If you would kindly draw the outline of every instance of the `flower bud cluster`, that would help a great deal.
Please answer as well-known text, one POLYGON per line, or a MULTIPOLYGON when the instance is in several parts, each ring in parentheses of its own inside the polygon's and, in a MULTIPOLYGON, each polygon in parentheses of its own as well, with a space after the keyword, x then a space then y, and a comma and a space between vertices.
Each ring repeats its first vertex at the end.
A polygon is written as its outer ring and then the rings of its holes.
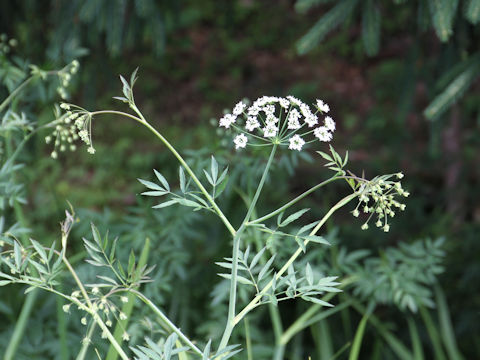
POLYGON ((92 143, 91 126, 91 120, 92 118, 89 112, 83 109, 73 105, 65 103, 61 103, 60 108, 66 112, 57 120, 55 128, 53 132, 45 138, 47 144, 54 142, 54 149, 51 154, 51 157, 55 159, 58 157, 58 152, 63 152, 67 150, 74 151, 76 150, 76 146, 73 142, 79 139, 85 143, 88 147, 87 151, 92 154, 96 153, 92 143))
POLYGON ((10 52, 11 48, 15 48, 16 47, 18 43, 16 39, 13 38, 9 39, 8 40, 8 36, 5 34, 1 34, 0 37, 0 56, 1 56, 10 52))
MULTIPOLYGON (((99 287, 95 286, 90 291, 91 295, 89 298, 91 305, 88 307, 86 302, 82 301, 81 293, 78 290, 71 293, 70 297, 74 299, 74 302, 78 304, 78 309, 94 314, 95 313, 101 316, 106 326, 111 328, 114 325, 112 320, 116 320, 123 328, 123 321, 127 320, 127 315, 118 308, 107 296, 102 294, 99 287)), ((70 313, 72 303, 61 306, 65 313, 70 313)), ((88 325, 88 320, 86 316, 83 316, 80 321, 82 325, 88 325)), ((123 329, 124 333, 123 340, 128 342, 129 336, 125 329, 123 329)), ((124 303, 128 302, 128 297, 124 296, 119 296, 120 300, 124 303)), ((103 331, 102 338, 106 337, 107 333, 103 331)))
POLYGON ((73 60, 73 61, 62 69, 57 73, 58 77, 59 77, 60 83, 56 90, 59 95, 62 99, 66 99, 68 96, 66 89, 69 85, 73 75, 77 73, 79 68, 79 63, 77 60, 73 60))
POLYGON ((396 196, 409 197, 409 192, 403 189, 400 181, 389 180, 394 177, 398 179, 404 178, 401 172, 396 174, 386 175, 378 177, 361 185, 360 190, 359 201, 356 207, 352 212, 353 216, 358 217, 361 212, 369 215, 367 220, 361 227, 362 231, 368 229, 370 221, 375 215, 376 219, 375 225, 382 228, 385 232, 389 232, 390 226, 388 223, 388 219, 395 216, 397 210, 403 211, 406 207, 406 205, 396 200, 396 196))
POLYGON ((329 116, 325 116, 322 121, 318 118, 331 110, 329 105, 318 99, 313 112, 309 105, 292 96, 283 97, 262 96, 253 102, 251 106, 241 101, 236 104, 232 112, 224 115, 219 121, 219 126, 227 129, 231 127, 241 134, 236 135, 233 141, 236 149, 245 148, 247 144, 257 146, 264 142, 288 146, 290 150, 300 151, 305 144, 317 141, 328 142, 332 140, 336 126, 334 120, 329 116), (306 140, 309 135, 314 139, 306 140))

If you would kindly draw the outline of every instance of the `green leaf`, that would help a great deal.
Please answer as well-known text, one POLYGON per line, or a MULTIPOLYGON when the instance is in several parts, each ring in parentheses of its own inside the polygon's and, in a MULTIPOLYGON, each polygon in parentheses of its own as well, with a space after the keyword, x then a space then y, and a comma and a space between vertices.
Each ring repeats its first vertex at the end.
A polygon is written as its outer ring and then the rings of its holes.
POLYGON ((334 161, 330 155, 321 151, 318 151, 316 152, 320 155, 326 160, 330 162, 334 162, 334 161))
POLYGON ((0 280, 0 286, 5 286, 12 283, 10 282, 12 281, 5 280, 0 280))
POLYGON ((169 192, 162 190, 160 191, 152 191, 142 192, 141 195, 150 196, 156 196, 154 197, 162 196, 168 194, 169 194, 169 192))
POLYGON ((259 283, 263 278, 270 270, 270 268, 275 258, 275 255, 273 255, 262 268, 258 275, 257 280, 259 283))
POLYGON ((211 339, 210 338, 206 345, 203 352, 202 356, 202 360, 209 360, 210 354, 211 343, 211 339))
POLYGON ((201 209, 199 208, 203 208, 204 207, 200 204, 194 201, 188 199, 182 198, 180 198, 176 200, 179 204, 186 206, 201 209))
POLYGON ((379 50, 380 40, 381 15, 377 4, 372 0, 366 0, 363 6, 362 25, 362 39, 365 50, 368 56, 376 56, 379 50))
POLYGON ((218 180, 219 185, 216 187, 215 192, 215 198, 219 196, 225 189, 229 179, 229 177, 223 175, 226 175, 226 171, 229 169, 225 169, 225 170, 222 174, 218 180))
POLYGON ((173 199, 168 201, 167 201, 163 203, 156 205, 151 208, 153 208, 157 209, 167 207, 172 205, 178 202, 178 199, 173 199))
POLYGON ((297 43, 297 52, 302 55, 310 51, 322 41, 326 35, 344 21, 352 12, 356 5, 358 0, 342 0, 327 13, 322 17, 317 22, 297 43))
POLYGON ((297 233, 297 235, 300 235, 308 231, 309 231, 315 227, 319 222, 320 221, 315 221, 315 222, 308 224, 300 228, 300 229, 297 233))
POLYGON ((295 4, 295 10, 300 13, 306 12, 310 8, 320 4, 328 3, 333 1, 335 0, 298 0, 295 4))
POLYGON ((314 235, 307 235, 309 236, 305 236, 304 239, 309 241, 312 242, 321 244, 330 245, 330 243, 324 238, 320 236, 314 235))
POLYGON ((307 283, 310 285, 314 285, 313 284, 314 279, 313 272, 309 263, 307 262, 306 268, 305 271, 307 283))
POLYGON ((215 183, 212 178, 210 174, 204 169, 205 170, 203 170, 208 181, 212 186, 215 186, 215 183))
POLYGON ((249 269, 252 270, 256 265, 261 258, 264 253, 266 249, 266 247, 264 247, 255 255, 250 264, 249 269))
POLYGON ((295 236, 295 240, 303 252, 304 254, 306 251, 306 246, 305 242, 301 237, 297 236, 295 236))
POLYGON ((21 246, 19 245, 17 241, 14 241, 14 255, 15 265, 17 270, 20 269, 22 262, 21 246))
POLYGON ((474 25, 478 24, 480 20, 480 0, 468 0, 465 2, 464 9, 464 16, 468 21, 474 25))
POLYGON ((159 185, 155 183, 146 180, 138 179, 140 178, 136 179, 143 184, 145 186, 150 189, 158 191, 164 191, 166 190, 159 185))
POLYGON ((368 311, 362 318, 355 334, 354 340, 352 346, 349 357, 349 360, 356 360, 359 358, 361 345, 367 322, 370 315, 368 311))
POLYGON ((443 42, 447 42, 452 34, 452 24, 453 20, 458 4, 458 0, 428 0, 428 3, 432 20, 437 37, 443 42))
POLYGON ((327 302, 320 299, 304 295, 300 297, 307 301, 313 302, 313 303, 328 307, 333 307, 333 305, 327 302))
MULTIPOLYGON (((254 283, 250 280, 242 276, 238 275, 237 276, 237 282, 241 284, 254 286, 254 283)), ((230 280, 231 278, 231 274, 221 273, 218 274, 218 275, 225 279, 230 280)))
POLYGON ((41 258, 41 259, 47 263, 48 263, 48 258, 46 253, 42 246, 36 241, 32 239, 30 239, 31 242, 33 246, 41 258))
POLYGON ((133 251, 132 249, 129 256, 127 272, 130 276, 131 275, 134 269, 135 265, 135 255, 133 251))
POLYGON ((447 110, 449 106, 459 99, 477 77, 480 71, 480 61, 475 61, 464 71, 459 75, 447 86, 443 92, 436 96, 423 112, 425 117, 430 120, 435 120, 447 110))
POLYGON ((180 189, 182 193, 185 193, 186 191, 186 180, 184 170, 182 166, 180 166, 179 169, 179 173, 180 189))
POLYGON ((218 164, 216 160, 212 154, 211 159, 211 171, 212 179, 215 185, 216 185, 217 181, 218 173, 218 164))
POLYGON ((158 171, 154 169, 154 172, 159 181, 161 182, 164 187, 167 191, 170 191, 170 189, 169 185, 167 181, 158 171))
POLYGON ((283 227, 293 222, 299 218, 304 214, 310 210, 309 208, 305 208, 294 213, 289 216, 284 220, 280 223, 279 224, 278 223, 279 227, 283 227))

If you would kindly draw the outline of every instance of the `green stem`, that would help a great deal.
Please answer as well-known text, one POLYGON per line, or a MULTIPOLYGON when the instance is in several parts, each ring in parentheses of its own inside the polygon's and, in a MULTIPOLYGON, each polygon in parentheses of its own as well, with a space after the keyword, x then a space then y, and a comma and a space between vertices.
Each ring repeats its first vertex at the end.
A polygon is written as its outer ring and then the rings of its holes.
MULTIPOLYGON (((100 327, 110 342, 114 347, 122 359, 129 360, 129 358, 120 345, 116 340, 106 325, 93 307, 93 305, 89 297, 87 292, 78 276, 73 268, 67 259, 64 250, 63 253, 63 262, 67 267, 73 277, 83 296, 87 303, 88 307, 87 311, 91 314, 94 320, 100 327)), ((62 237, 62 244, 66 244, 66 233, 62 237)))
POLYGON ((340 178, 341 177, 334 176, 314 186, 284 205, 276 210, 264 216, 254 220, 248 223, 247 225, 256 224, 261 223, 268 219, 269 219, 282 212, 299 201, 318 189, 323 186, 340 178))
POLYGON ((225 216, 212 197, 205 188, 200 181, 193 171, 185 161, 183 158, 163 135, 162 135, 152 126, 148 123, 138 110, 136 110, 140 117, 135 116, 130 114, 118 111, 109 110, 100 111, 90 112, 90 115, 105 114, 115 114, 125 116, 137 121, 149 129, 156 137, 162 141, 165 146, 169 149, 193 180, 208 201, 212 206, 214 210, 220 218, 227 228, 232 235, 235 236, 236 231, 229 221, 225 216))
POLYGON ((240 244, 240 237, 244 230, 255 208, 257 202, 266 180, 268 172, 271 166, 278 145, 274 143, 268 160, 258 186, 256 192, 245 217, 240 227, 234 236, 233 241, 232 267, 230 283, 229 304, 227 323, 218 349, 218 352, 227 346, 233 329, 238 322, 234 322, 235 316, 236 295, 237 283, 238 261, 238 255, 240 244))
MULTIPOLYGON (((332 207, 311 232, 309 235, 315 235, 324 224, 335 211, 339 209, 358 196, 358 193, 355 192, 345 197, 332 207)), ((252 301, 236 316, 234 320, 234 324, 236 324, 250 311, 255 308, 263 296, 271 287, 273 283, 273 278, 252 301)), ((300 245, 297 250, 289 259, 279 271, 275 276, 276 280, 279 280, 281 276, 287 271, 289 267, 303 251, 300 245)), ((304 247, 309 243, 309 240, 304 240, 304 247)))
POLYGON ((84 360, 87 353, 87 351, 91 343, 91 338, 96 326, 96 324, 97 323, 93 322, 90 327, 85 338, 85 341, 82 342, 82 346, 80 351, 77 357, 76 356, 76 360, 84 360))
POLYGON ((252 345, 251 340, 250 329, 249 324, 247 316, 244 320, 245 330, 246 343, 247 353, 247 360, 253 360, 252 345))
POLYGON ((4 356, 4 360, 12 360, 15 358, 15 354, 21 340, 29 318, 32 311, 35 305, 37 294, 38 296, 38 291, 34 290, 27 295, 17 322, 15 326, 15 329, 11 339, 10 340, 4 356))
POLYGON ((24 81, 13 91, 10 94, 0 105, 0 112, 2 112, 17 94, 25 88, 36 76, 31 76, 24 81))
MULTIPOLYGON (((114 330, 114 337, 118 342, 121 341, 123 333, 127 327, 130 319, 131 314, 133 310, 135 302, 135 295, 129 292, 127 296, 128 300, 122 307, 122 312, 127 318, 123 320, 119 318, 114 330)), ((143 248, 138 262, 137 269, 142 269, 147 263, 149 253, 150 249, 150 239, 146 237, 145 243, 143 248)), ((107 355, 106 360, 115 360, 118 358, 118 354, 113 346, 111 345, 108 351, 107 355)), ((134 282, 140 281, 141 272, 137 271, 135 275, 134 282)))
POLYGON ((149 307, 164 323, 168 326, 170 330, 176 333, 180 339, 194 351, 198 354, 202 356, 202 351, 189 340, 187 336, 183 334, 181 330, 175 326, 165 314, 151 301, 141 293, 138 291, 130 288, 129 292, 133 293, 149 307))
POLYGON ((282 360, 284 355, 285 349, 285 345, 281 341, 283 331, 283 327, 278 307, 270 303, 269 305, 270 315, 274 332, 275 342, 274 356, 273 359, 276 360, 282 360))

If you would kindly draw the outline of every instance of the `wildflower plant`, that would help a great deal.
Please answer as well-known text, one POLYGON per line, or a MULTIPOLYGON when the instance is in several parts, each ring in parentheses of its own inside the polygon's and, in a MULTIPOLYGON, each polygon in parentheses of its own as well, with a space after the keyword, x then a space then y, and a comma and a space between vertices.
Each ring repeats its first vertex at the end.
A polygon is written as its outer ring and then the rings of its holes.
MULTIPOLYGON (((352 214, 359 217, 361 210, 368 217, 362 228, 366 228, 371 218, 375 217, 385 232, 389 229, 388 219, 394 216, 397 209, 404 210, 405 206, 398 199, 408 195, 399 181, 403 177, 402 173, 378 176, 371 180, 357 176, 347 170, 348 152, 342 158, 330 144, 328 152, 318 151, 318 159, 327 161, 325 166, 334 174, 267 214, 258 214, 258 204, 278 152, 283 150, 297 152, 332 140, 336 127, 328 104, 321 100, 309 105, 292 96, 282 97, 262 96, 250 105, 243 101, 236 104, 231 113, 225 114, 217 124, 229 131, 236 149, 268 147, 270 152, 253 195, 247 199, 244 217, 239 225, 235 226, 221 208, 219 200, 229 182, 229 167, 221 167, 213 155, 207 168, 197 175, 178 151, 146 118, 138 108, 133 93, 133 88, 137 79, 135 71, 127 82, 122 76, 123 96, 115 98, 128 105, 132 113, 110 110, 90 111, 73 104, 62 103, 56 111, 56 120, 52 122, 53 131, 44 139, 54 147, 50 157, 55 158, 68 148, 74 151, 75 141, 80 140, 86 145, 88 153, 95 154, 92 131, 94 123, 102 114, 113 114, 134 120, 145 127, 159 139, 179 162, 178 189, 160 172, 154 169, 154 180, 138 179, 145 187, 144 195, 159 201, 153 206, 156 212, 170 206, 183 206, 196 211, 205 210, 216 215, 223 225, 232 244, 232 255, 218 261, 220 279, 228 282, 226 294, 227 308, 221 338, 198 342, 191 339, 155 304, 141 292, 141 285, 147 282, 153 267, 147 266, 148 240, 138 261, 132 251, 126 266, 117 257, 117 241, 102 237, 95 226, 91 227, 93 240, 83 239, 89 265, 105 270, 94 283, 83 283, 67 258, 69 232, 76 220, 72 210, 66 212, 66 219, 61 226, 61 248, 56 251, 55 244, 46 249, 35 241, 23 245, 13 237, 7 238, 7 248, 1 252, 0 285, 19 283, 53 292, 67 300, 62 310, 69 313, 77 309, 82 312, 81 323, 87 327, 82 347, 83 354, 91 344, 90 339, 96 327, 100 328, 101 336, 109 340, 115 352, 124 360, 129 359, 128 350, 122 343, 129 343, 130 337, 126 324, 129 313, 124 306, 138 298, 159 319, 159 323, 169 335, 161 344, 148 338, 144 346, 131 346, 130 351, 139 359, 169 359, 182 353, 204 359, 229 359, 242 350, 231 342, 234 331, 246 316, 262 305, 269 306, 273 317, 280 318, 277 303, 290 299, 299 298, 321 307, 332 307, 330 299, 341 291, 342 281, 337 277, 315 271, 309 263, 299 261, 314 245, 329 246, 329 241, 322 235, 323 227, 335 212, 356 199, 357 205, 352 214), (305 224, 299 222, 309 209, 291 210, 303 199, 334 181, 345 181, 353 192, 341 199, 316 221, 305 224), (280 261, 272 244, 267 241, 255 250, 245 241, 252 233, 266 235, 294 245, 295 250, 280 261), (70 293, 63 293, 57 289, 57 279, 61 271, 68 272, 74 281, 75 287, 70 293), (239 292, 245 290, 249 297, 245 303, 240 301, 239 292)), ((277 323, 275 357, 281 359, 286 346, 277 323)))

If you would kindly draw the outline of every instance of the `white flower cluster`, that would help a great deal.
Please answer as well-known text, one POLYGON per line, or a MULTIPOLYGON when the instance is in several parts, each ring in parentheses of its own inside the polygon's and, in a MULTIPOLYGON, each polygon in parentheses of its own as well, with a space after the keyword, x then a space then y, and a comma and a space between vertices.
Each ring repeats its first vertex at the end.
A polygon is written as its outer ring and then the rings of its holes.
POLYGON ((359 198, 359 201, 356 207, 352 212, 353 216, 358 217, 360 214, 360 209, 366 214, 370 214, 367 220, 361 227, 362 231, 368 229, 368 223, 375 214, 377 218, 375 225, 378 227, 382 227, 385 232, 389 231, 390 227, 388 223, 388 218, 396 216, 394 210, 398 209, 404 212, 406 205, 394 199, 396 195, 407 197, 409 196, 409 192, 403 189, 400 181, 392 181, 388 179, 394 176, 399 179, 403 178, 404 174, 400 172, 396 174, 383 176, 375 179, 363 185, 363 189, 359 198))
POLYGON ((45 142, 48 144, 54 141, 54 149, 51 153, 51 157, 55 159, 58 158, 58 151, 63 152, 67 150, 74 151, 76 150, 76 145, 72 143, 79 139, 85 143, 88 147, 87 151, 92 154, 94 154, 95 150, 92 143, 91 128, 91 115, 85 110, 70 104, 62 103, 59 107, 67 112, 57 121, 54 131, 49 135, 45 137, 45 142))
POLYGON ((254 101, 252 105, 248 107, 245 103, 241 101, 235 105, 232 113, 225 114, 219 121, 219 126, 227 129, 231 127, 240 132, 233 140, 236 149, 245 148, 250 139, 254 140, 253 147, 260 141, 268 142, 286 146, 290 149, 300 151, 305 144, 318 140, 324 142, 331 142, 336 126, 334 120, 329 116, 325 116, 319 127, 319 118, 330 111, 329 105, 318 99, 315 106, 316 111, 312 112, 311 107, 293 96, 282 97, 264 96, 254 101), (305 140, 309 134, 313 134, 313 140, 305 140))

